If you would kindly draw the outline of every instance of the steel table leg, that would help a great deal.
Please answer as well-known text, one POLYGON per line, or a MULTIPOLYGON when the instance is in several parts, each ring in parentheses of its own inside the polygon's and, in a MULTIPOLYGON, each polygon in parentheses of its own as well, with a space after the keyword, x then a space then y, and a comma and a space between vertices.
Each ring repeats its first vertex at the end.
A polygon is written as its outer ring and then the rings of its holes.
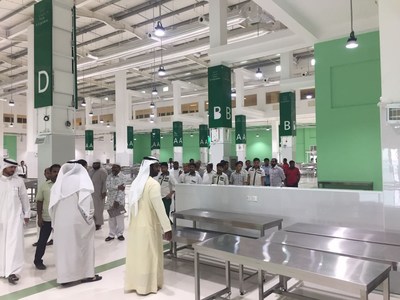
POLYGON ((263 290, 264 284, 264 272, 261 270, 259 270, 258 273, 258 284, 259 296, 259 300, 263 300, 264 298, 264 288, 263 290))
POLYGON ((385 300, 389 300, 390 298, 390 286, 389 275, 388 278, 385 279, 382 284, 383 290, 383 299, 385 300))
POLYGON ((244 295, 245 294, 244 285, 244 269, 243 271, 244 267, 243 264, 239 264, 239 285, 240 295, 244 295))
POLYGON ((196 251, 195 250, 194 257, 194 264, 195 282, 195 300, 200 300, 200 278, 199 253, 196 251))

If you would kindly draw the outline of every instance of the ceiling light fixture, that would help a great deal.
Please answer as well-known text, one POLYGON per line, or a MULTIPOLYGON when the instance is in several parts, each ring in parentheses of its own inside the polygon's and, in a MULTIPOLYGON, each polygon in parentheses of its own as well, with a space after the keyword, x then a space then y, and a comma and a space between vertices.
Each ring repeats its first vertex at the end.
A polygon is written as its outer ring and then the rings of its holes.
POLYGON ((104 122, 104 120, 102 119, 100 119, 100 124, 103 124, 104 122))
POLYGON ((276 73, 281 72, 281 65, 278 65, 275 67, 275 71, 278 72, 276 73))
POLYGON ((155 104, 152 100, 151 102, 150 104, 150 108, 153 108, 151 109, 155 108, 155 104))
POLYGON ((153 87, 152 91, 152 95, 155 95, 153 96, 158 95, 158 91, 157 91, 156 87, 153 87))
POLYGON ((107 127, 108 129, 110 127, 110 123, 108 121, 106 125, 107 127))
POLYGON ((150 118, 150 123, 154 123, 154 118, 150 118))
POLYGON ((257 79, 261 79, 263 75, 263 74, 260 68, 258 67, 257 71, 256 71, 255 75, 257 79))
POLYGON ((237 89, 233 88, 231 90, 231 97, 236 97, 236 90, 237 89))
POLYGON ((151 112, 150 114, 150 118, 154 118, 155 117, 154 112, 151 112))
POLYGON ((14 127, 14 123, 12 122, 10 122, 9 127, 12 127, 10 128, 14 127))
POLYGON ((105 98, 104 96, 104 100, 107 101, 110 99, 106 96, 105 98))
POLYGON ((316 62, 315 58, 312 58, 310 62, 311 66, 314 66, 316 62))
POLYGON ((15 105, 15 103, 13 99, 11 98, 8 103, 8 104, 10 107, 14 107, 15 105))
POLYGON ((351 30, 350 35, 348 39, 346 44, 346 48, 351 49, 357 48, 358 46, 357 39, 354 32, 353 27, 353 9, 352 0, 350 0, 350 7, 351 25, 351 30))
POLYGON ((92 110, 89 112, 89 116, 92 117, 93 117, 94 114, 92 110))
POLYGON ((165 76, 166 75, 166 71, 163 65, 161 65, 158 70, 158 75, 161 76, 165 76))
POLYGON ((159 37, 163 37, 165 34, 165 29, 162 24, 161 20, 159 20, 156 25, 154 29, 154 32, 155 36, 159 37))
POLYGON ((312 95, 311 94, 307 94, 309 95, 306 95, 306 99, 312 99, 312 95))
POLYGON ((82 107, 86 107, 86 103, 85 99, 83 99, 81 105, 82 107))

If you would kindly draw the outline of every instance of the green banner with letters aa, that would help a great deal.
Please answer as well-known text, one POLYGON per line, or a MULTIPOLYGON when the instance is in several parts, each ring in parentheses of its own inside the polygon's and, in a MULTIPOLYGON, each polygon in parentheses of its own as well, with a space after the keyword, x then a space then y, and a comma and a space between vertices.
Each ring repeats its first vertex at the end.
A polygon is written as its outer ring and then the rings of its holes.
POLYGON ((209 126, 211 128, 232 128, 232 116, 231 83, 231 68, 221 65, 208 68, 208 90, 209 100, 208 98, 209 126))
POLYGON ((179 121, 174 121, 173 124, 173 146, 176 147, 182 147, 183 145, 183 123, 179 121))
POLYGON ((280 115, 279 136, 296 136, 296 107, 295 92, 286 92, 284 93, 280 93, 280 115))
POLYGON ((52 59, 53 53, 52 40, 53 15, 52 0, 43 0, 34 5, 34 107, 37 108, 52 106, 53 102, 53 65, 52 59))
POLYGON ((94 135, 93 130, 86 130, 85 133, 85 150, 88 151, 93 151, 94 149, 94 135))
POLYGON ((160 149, 160 142, 161 138, 160 129, 152 129, 151 136, 151 150, 160 149))
POLYGON ((127 149, 134 149, 134 131, 132 126, 128 126, 127 129, 127 149))
POLYGON ((200 125, 199 126, 199 147, 202 148, 209 147, 209 138, 208 140, 209 134, 209 130, 207 125, 203 124, 202 124, 200 125))
POLYGON ((246 144, 246 116, 244 115, 236 115, 235 118, 235 138, 236 144, 246 144))

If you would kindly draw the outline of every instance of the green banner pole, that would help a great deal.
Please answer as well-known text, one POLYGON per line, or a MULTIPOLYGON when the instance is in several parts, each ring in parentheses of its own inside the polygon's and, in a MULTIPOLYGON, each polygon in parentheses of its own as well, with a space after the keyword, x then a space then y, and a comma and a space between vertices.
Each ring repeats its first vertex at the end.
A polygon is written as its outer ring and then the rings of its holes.
POLYGON ((209 132, 208 125, 202 124, 200 125, 199 126, 199 147, 202 148, 208 148, 209 146, 208 138, 209 136, 209 132))
POLYGON ((236 144, 246 144, 246 116, 244 115, 236 115, 235 118, 235 138, 236 144))
POLYGON ((128 126, 127 129, 127 149, 134 149, 134 131, 132 126, 128 126))
POLYGON ((85 133, 85 150, 88 151, 93 151, 94 149, 94 135, 93 130, 86 130, 85 133))
POLYGON ((117 135, 116 137, 116 132, 113 132, 113 150, 116 151, 116 141, 117 135))
POLYGON ((179 121, 174 121, 173 124, 173 147, 183 147, 183 123, 179 121))
POLYGON ((280 117, 279 136, 296 136, 296 109, 295 92, 286 92, 284 93, 280 93, 280 117))
POLYGON ((161 137, 160 129, 152 129, 151 136, 151 150, 158 150, 160 149, 160 145, 161 137))

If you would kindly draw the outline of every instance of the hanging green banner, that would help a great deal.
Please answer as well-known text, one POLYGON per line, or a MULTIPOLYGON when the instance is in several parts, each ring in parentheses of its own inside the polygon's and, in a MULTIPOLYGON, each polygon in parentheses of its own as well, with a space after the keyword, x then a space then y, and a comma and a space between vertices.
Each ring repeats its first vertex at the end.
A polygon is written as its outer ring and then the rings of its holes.
POLYGON ((132 126, 128 126, 127 129, 127 149, 134 149, 134 133, 133 128, 132 126))
POLYGON ((280 93, 280 117, 279 136, 296 136, 296 109, 295 92, 286 92, 284 93, 280 93))
POLYGON ((53 17, 52 0, 43 0, 34 5, 34 107, 37 108, 52 106, 53 102, 53 63, 52 59, 53 55, 53 49, 52 45, 53 41, 52 35, 53 21, 53 17))
POLYGON ((207 125, 203 124, 199 125, 199 147, 202 148, 209 147, 209 130, 207 125))
POLYGON ((94 135, 93 130, 86 130, 85 133, 85 150, 88 151, 93 151, 94 149, 94 135))
POLYGON ((183 123, 179 121, 174 121, 173 124, 173 146, 176 147, 182 147, 183 145, 183 123))
POLYGON ((223 65, 219 65, 212 67, 208 68, 208 87, 209 103, 208 107, 209 117, 209 128, 232 128, 231 87, 231 69, 223 65))
POLYGON ((161 138, 160 129, 152 129, 151 136, 151 150, 160 149, 160 142, 161 138))
POLYGON ((246 116, 244 115, 236 115, 235 118, 235 136, 236 144, 246 144, 246 116))
POLYGON ((74 85, 74 93, 73 98, 74 96, 73 102, 76 110, 77 108, 78 110, 78 84, 77 77, 78 79, 77 62, 77 50, 76 31, 76 27, 77 29, 76 22, 76 7, 75 5, 72 9, 72 45, 73 65, 74 85))
POLYGON ((116 141, 117 135, 116 137, 116 132, 114 132, 113 135, 113 150, 116 151, 116 141))

